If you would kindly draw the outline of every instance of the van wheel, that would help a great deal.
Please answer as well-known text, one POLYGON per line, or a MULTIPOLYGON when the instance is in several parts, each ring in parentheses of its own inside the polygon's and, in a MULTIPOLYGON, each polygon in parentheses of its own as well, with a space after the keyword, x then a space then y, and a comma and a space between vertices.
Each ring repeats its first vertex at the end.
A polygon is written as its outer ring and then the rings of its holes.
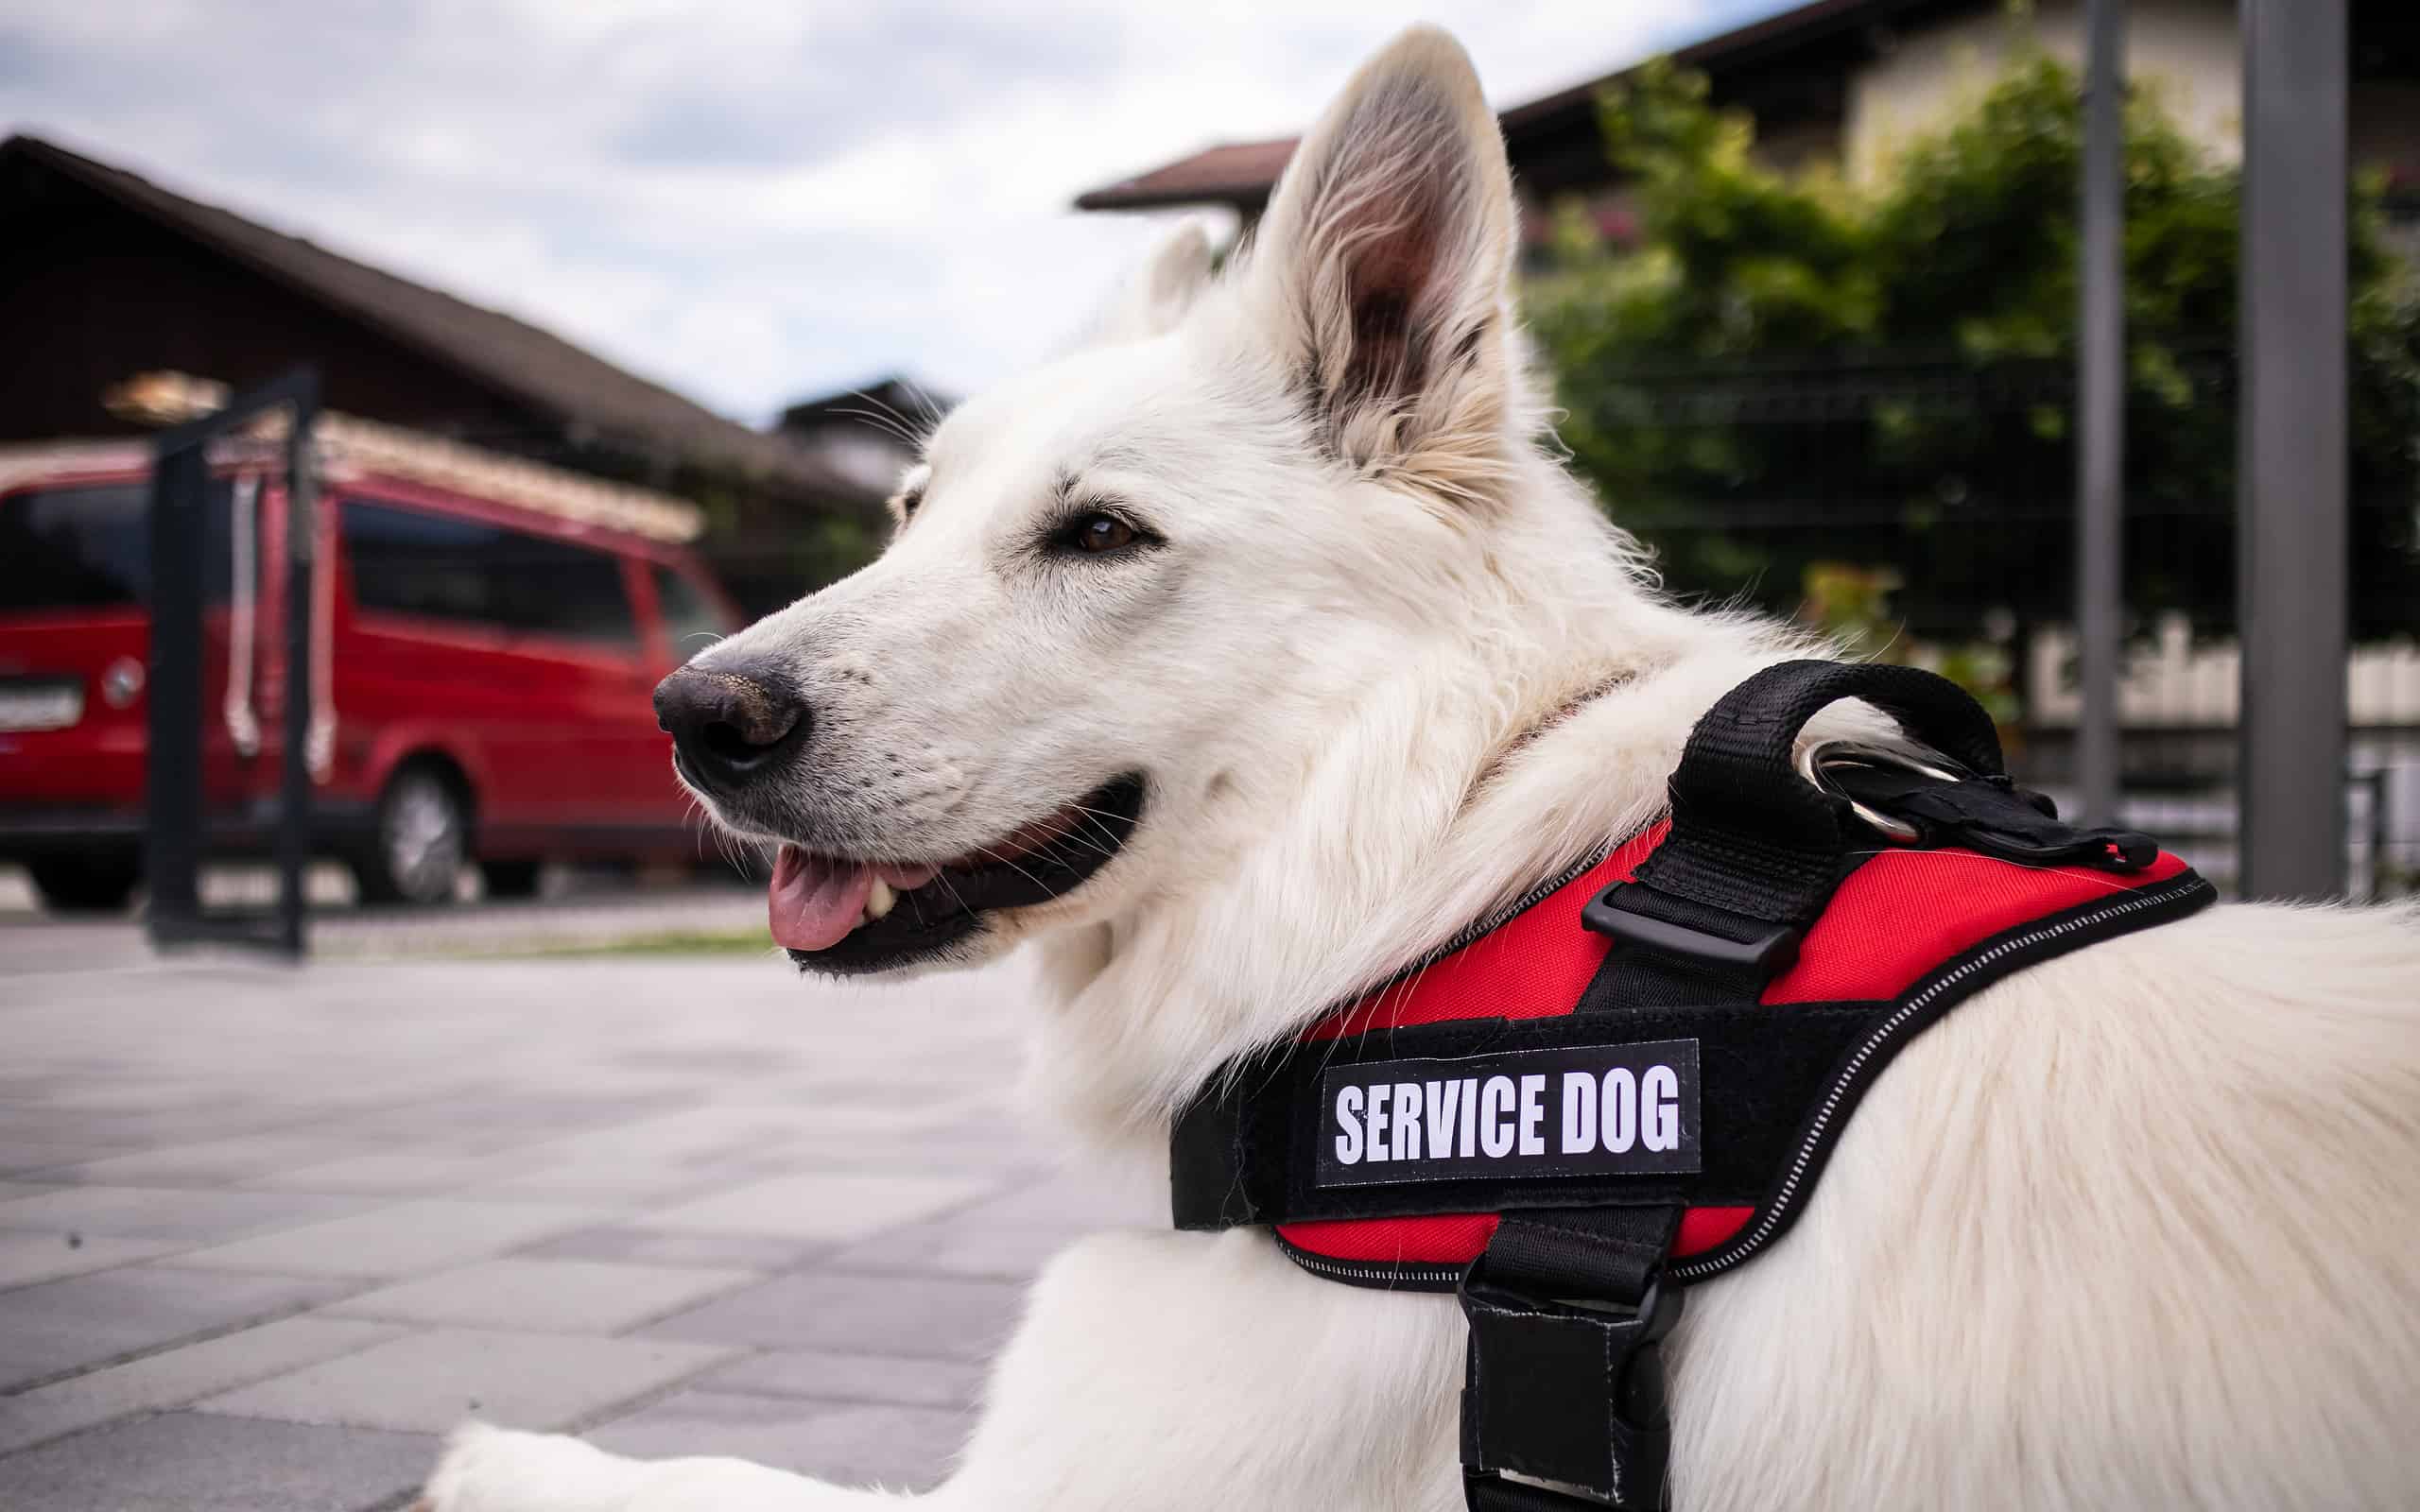
POLYGON ((518 860, 492 860, 479 863, 487 898, 492 899, 525 899, 534 897, 539 889, 541 862, 531 859, 518 860))
POLYGON ((27 864, 37 894, 47 910, 60 913, 113 913, 125 909, 140 878, 140 860, 133 854, 114 855, 104 853, 46 856, 32 859, 27 864))
POLYGON ((404 903, 424 905, 452 902, 458 878, 468 850, 468 808, 461 792, 443 774, 429 766, 409 766, 393 776, 377 804, 374 836, 370 850, 352 862, 362 902, 372 904, 404 903))

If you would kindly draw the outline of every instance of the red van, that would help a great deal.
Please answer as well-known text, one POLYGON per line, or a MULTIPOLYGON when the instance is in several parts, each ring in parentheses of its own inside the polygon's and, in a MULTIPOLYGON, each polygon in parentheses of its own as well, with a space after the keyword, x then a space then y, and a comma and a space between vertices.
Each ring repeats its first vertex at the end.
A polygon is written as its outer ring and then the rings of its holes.
MULTIPOLYGON (((732 604, 680 540, 697 533, 698 511, 683 502, 355 421, 356 446, 322 435, 319 570, 312 609, 315 721, 311 749, 315 849, 350 864, 365 902, 438 902, 451 898, 462 864, 475 861, 493 897, 530 893, 543 859, 697 858, 698 838, 649 705, 652 685, 700 646, 740 623, 732 604)), ((137 444, 80 443, 0 450, 0 859, 26 863, 47 906, 78 910, 120 908, 139 881, 144 794, 148 586, 147 453, 137 444)), ((273 823, 285 694, 282 644, 285 489, 268 449, 232 444, 214 454, 206 512, 203 767, 212 854, 262 852, 273 823)))

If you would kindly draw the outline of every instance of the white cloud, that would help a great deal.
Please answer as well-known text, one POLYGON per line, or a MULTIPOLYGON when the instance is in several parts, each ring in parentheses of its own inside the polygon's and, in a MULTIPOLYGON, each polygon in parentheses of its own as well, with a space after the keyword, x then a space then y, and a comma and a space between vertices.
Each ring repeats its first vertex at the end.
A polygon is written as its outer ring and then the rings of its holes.
MULTIPOLYGON (((1356 62, 1400 26, 1403 17, 1330 0, 1245 0, 1220 7, 798 4, 791 0, 697 5, 676 0, 422 0, 361 7, 310 1, 0 0, 0 122, 43 133, 186 192, 541 324, 736 416, 759 421, 786 400, 902 369, 949 389, 975 387, 1049 348, 1156 229, 1132 218, 1072 214, 1074 194, 1213 142, 1297 130, 1356 62)), ((1773 8, 1779 0, 1456 0, 1426 11, 1464 39, 1498 103, 1515 103, 1773 8)))

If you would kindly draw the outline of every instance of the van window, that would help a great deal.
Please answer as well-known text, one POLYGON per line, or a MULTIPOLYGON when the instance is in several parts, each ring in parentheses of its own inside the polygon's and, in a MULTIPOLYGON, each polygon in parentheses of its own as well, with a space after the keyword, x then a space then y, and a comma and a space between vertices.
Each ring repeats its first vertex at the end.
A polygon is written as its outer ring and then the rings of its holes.
POLYGON ((650 566, 664 629, 675 661, 685 661, 736 628, 718 604, 680 573, 658 562, 650 566))
MULTIPOLYGON (((21 611, 119 608, 148 604, 151 585, 147 482, 29 490, 0 499, 0 614, 21 611)), ((224 477, 209 478, 204 491, 204 594, 206 603, 222 604, 228 599, 232 578, 232 484, 224 477)))
POLYGON ((480 625, 488 627, 635 648, 637 637, 618 558, 608 553, 475 521, 370 502, 347 501, 341 507, 342 529, 352 570, 354 603, 361 609, 480 625))

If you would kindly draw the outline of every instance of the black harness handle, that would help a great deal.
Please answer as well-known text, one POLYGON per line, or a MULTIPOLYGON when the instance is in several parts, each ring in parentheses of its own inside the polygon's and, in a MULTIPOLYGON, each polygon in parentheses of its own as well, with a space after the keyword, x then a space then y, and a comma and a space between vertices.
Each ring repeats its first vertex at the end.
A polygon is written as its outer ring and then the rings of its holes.
POLYGON ((1804 931, 1819 916, 1848 870, 1879 842, 1854 815, 1849 799, 1804 780, 1792 761, 1799 734, 1817 712, 1842 698, 1861 698, 1894 715, 1910 736, 1943 753, 1986 784, 2006 784, 1997 731, 1986 712, 1955 682, 1914 667, 1806 660, 1765 667, 1728 693, 1696 724, 1669 783, 1672 829, 1631 883, 1610 889, 1587 907, 1584 922, 1617 941, 1579 1011, 1749 1001, 1793 961, 1804 931))

